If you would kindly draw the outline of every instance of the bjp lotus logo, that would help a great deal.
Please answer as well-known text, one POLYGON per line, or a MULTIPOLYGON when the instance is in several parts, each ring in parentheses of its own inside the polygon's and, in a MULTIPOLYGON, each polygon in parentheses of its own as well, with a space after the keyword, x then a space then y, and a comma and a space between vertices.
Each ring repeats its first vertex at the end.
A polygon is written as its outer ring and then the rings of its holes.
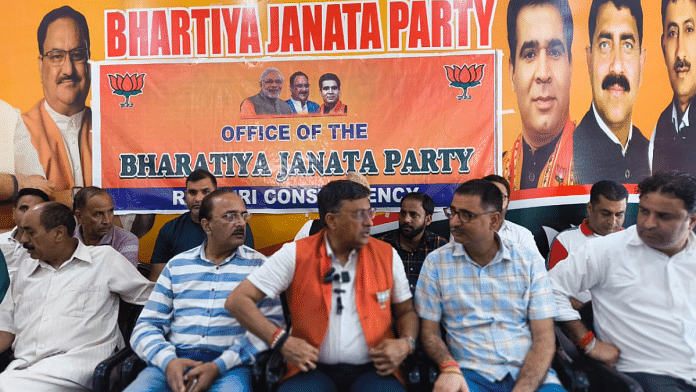
POLYGON ((448 79, 451 87, 460 88, 463 90, 461 95, 457 96, 457 100, 468 100, 472 98, 471 96, 467 94, 467 89, 480 85, 484 74, 483 69, 485 64, 478 65, 474 64, 470 66, 464 65, 460 66, 456 65, 449 66, 445 65, 446 73, 448 79))
POLYGON ((131 75, 126 72, 125 76, 118 74, 113 75, 111 74, 108 75, 110 85, 114 95, 120 95, 125 97, 125 103, 120 103, 120 107, 131 107, 135 106, 130 101, 130 96, 141 94, 144 86, 144 78, 147 74, 141 74, 135 73, 131 75))

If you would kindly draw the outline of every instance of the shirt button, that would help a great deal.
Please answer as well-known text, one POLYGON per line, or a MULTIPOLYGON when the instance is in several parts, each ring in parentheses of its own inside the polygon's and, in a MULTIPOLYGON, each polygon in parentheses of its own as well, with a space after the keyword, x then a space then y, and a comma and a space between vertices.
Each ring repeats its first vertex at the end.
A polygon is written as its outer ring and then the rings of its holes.
POLYGON ((207 335, 202 335, 202 338, 205 338, 206 336, 207 335))
POLYGON ((206 313, 210 313, 210 309, 208 309, 207 308, 206 313))
POLYGON ((219 270, 221 268, 218 266, 216 266, 216 270, 219 270))
POLYGON ((215 291, 215 288, 211 288, 211 291, 215 291))
POLYGON ((45 347, 44 344, 40 344, 38 347, 41 349, 43 349, 45 347))
POLYGON ((51 292, 50 295, 51 296, 53 297, 55 294, 54 292, 51 292))

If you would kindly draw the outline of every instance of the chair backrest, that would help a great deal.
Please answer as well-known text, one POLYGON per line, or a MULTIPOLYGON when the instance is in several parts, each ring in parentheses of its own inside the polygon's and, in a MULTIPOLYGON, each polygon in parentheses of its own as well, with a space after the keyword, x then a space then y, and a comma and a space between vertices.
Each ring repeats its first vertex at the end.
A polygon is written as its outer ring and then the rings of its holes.
POLYGON ((129 345, 129 341, 136 322, 143 307, 142 305, 137 305, 131 304, 121 299, 120 298, 118 321, 120 330, 127 345, 129 345))

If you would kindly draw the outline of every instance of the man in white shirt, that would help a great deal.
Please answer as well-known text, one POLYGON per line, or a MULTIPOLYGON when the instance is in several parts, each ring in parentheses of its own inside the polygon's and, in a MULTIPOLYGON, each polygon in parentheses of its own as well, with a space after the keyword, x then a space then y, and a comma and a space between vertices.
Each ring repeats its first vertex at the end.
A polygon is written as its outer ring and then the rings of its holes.
POLYGON ((12 346, 15 358, 0 376, 0 391, 90 391, 95 366, 124 345, 117 321, 120 297, 131 303, 144 305, 154 285, 146 279, 117 251, 107 246, 86 246, 73 237, 75 221, 72 211, 66 206, 54 201, 33 206, 23 217, 21 226, 24 231, 21 240, 32 259, 22 263, 11 283, 10 289, 0 308, 0 352, 12 346))
POLYGON ((487 175, 483 179, 491 182, 499 188, 503 195, 503 206, 501 216, 502 218, 498 224, 496 230, 501 237, 511 240, 513 242, 525 245, 535 250, 540 254, 532 233, 530 230, 523 226, 516 224, 505 219, 509 204, 511 187, 508 181, 503 177, 496 175, 487 175))
POLYGON ((20 241, 24 231, 21 227, 21 222, 22 218, 28 209, 38 204, 49 201, 48 195, 39 189, 29 188, 25 188, 20 190, 14 199, 13 218, 16 226, 11 231, 0 234, 0 248, 6 261, 9 274, 12 279, 14 273, 18 268, 23 260, 29 259, 29 255, 20 241))
MULTIPOLYGON (((622 184, 609 180, 602 180, 593 185, 590 192, 590 200, 587 205, 588 217, 578 226, 572 227, 563 231, 556 236, 551 245, 547 260, 547 268, 550 269, 563 260, 571 253, 581 248, 588 240, 604 236, 622 230, 627 205, 628 191, 622 184)), ((591 300, 590 292, 583 292, 576 298, 570 298, 574 308, 578 309, 585 303, 591 300)))
POLYGON ((625 230, 590 241, 552 269, 549 273, 560 314, 557 318, 572 341, 590 357, 607 363, 635 378, 647 392, 696 391, 696 291, 693 284, 696 279, 696 237, 692 231, 696 223, 696 179, 689 175, 672 172, 656 174, 642 181, 638 186, 640 197, 637 224, 625 230), (583 326, 579 315, 571 306, 569 299, 588 288, 592 296, 596 337, 583 326))
POLYGON ((408 354, 414 351, 418 327, 418 318, 413 307, 408 281, 398 253, 388 244, 370 237, 370 231, 375 210, 370 207, 370 191, 362 185, 348 180, 338 180, 326 184, 317 195, 320 218, 327 228, 314 235, 287 244, 267 260, 262 267, 251 273, 228 297, 225 307, 244 327, 281 352, 287 363, 289 370, 279 391, 353 391, 374 390, 405 391, 397 379, 399 367, 408 354), (258 310, 257 303, 265 297, 273 298, 285 291, 292 325, 289 335, 270 321, 258 310), (393 336, 394 327, 398 330, 399 338, 393 336))

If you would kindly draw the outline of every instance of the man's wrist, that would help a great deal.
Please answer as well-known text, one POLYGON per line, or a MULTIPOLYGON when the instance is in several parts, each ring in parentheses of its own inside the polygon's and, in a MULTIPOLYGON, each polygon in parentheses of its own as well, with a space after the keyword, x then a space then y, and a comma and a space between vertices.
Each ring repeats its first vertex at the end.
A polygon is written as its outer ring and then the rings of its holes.
POLYGON ((408 351, 407 350, 409 356, 410 355, 414 353, 416 348, 416 344, 415 339, 410 336, 406 335, 399 338, 403 340, 407 343, 408 351))

